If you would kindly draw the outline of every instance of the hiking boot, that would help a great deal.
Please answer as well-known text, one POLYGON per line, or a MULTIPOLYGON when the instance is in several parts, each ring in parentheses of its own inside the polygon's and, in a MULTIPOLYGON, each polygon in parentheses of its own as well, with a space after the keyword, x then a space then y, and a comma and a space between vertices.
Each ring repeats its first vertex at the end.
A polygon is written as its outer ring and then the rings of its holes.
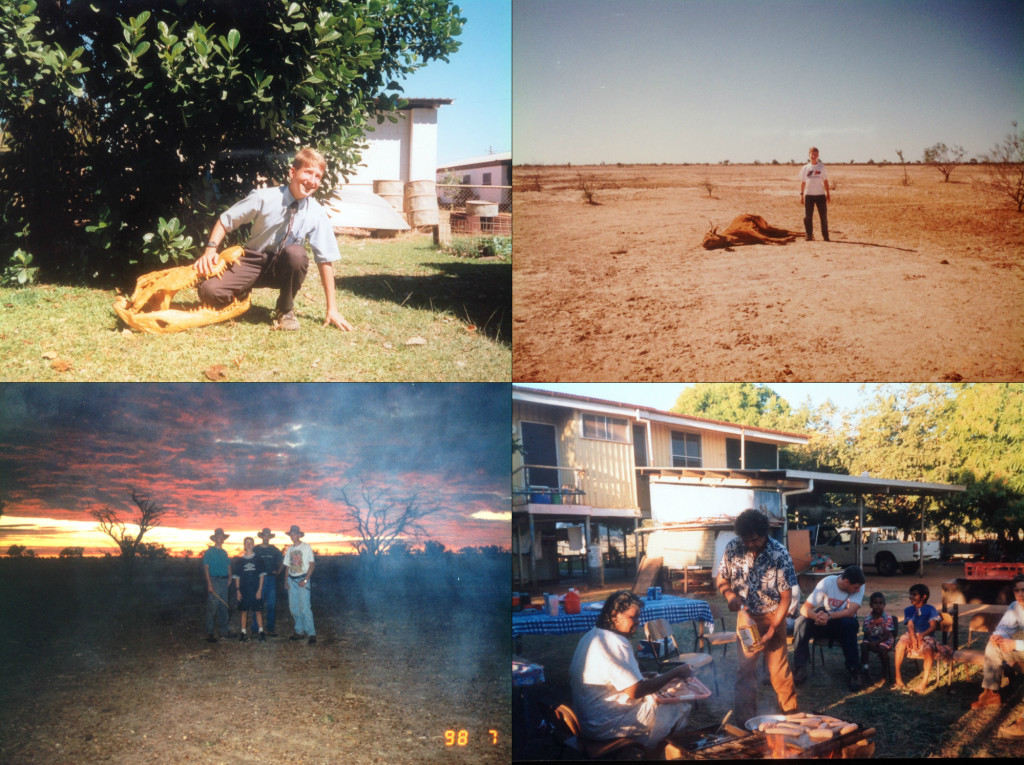
POLYGON ((208 634, 206 638, 207 643, 208 642, 213 643, 219 642, 218 641, 217 637, 213 634, 208 634))
POLYGON ((293 311, 284 312, 278 311, 275 315, 273 326, 274 329, 290 331, 295 331, 300 329, 300 325, 295 316, 293 311))
POLYGON ((311 645, 315 644, 317 641, 317 639, 315 635, 314 636, 310 636, 308 640, 308 644, 311 645))
POLYGON ((858 670, 854 670, 849 673, 849 689, 854 692, 859 691, 863 688, 860 679, 860 673, 858 670))
POLYGON ((248 638, 247 634, 243 631, 240 635, 239 640, 241 642, 245 642, 249 639, 248 638))
POLYGON ((290 635, 289 640, 294 641, 296 641, 304 639, 305 635, 297 633, 290 635))
POLYGON ((987 706, 1000 705, 1002 702, 1001 698, 998 692, 987 689, 985 689, 977 699, 971 703, 971 709, 979 709, 987 706))
POLYGON ((262 642, 266 642, 266 634, 262 629, 259 633, 259 640, 262 642))

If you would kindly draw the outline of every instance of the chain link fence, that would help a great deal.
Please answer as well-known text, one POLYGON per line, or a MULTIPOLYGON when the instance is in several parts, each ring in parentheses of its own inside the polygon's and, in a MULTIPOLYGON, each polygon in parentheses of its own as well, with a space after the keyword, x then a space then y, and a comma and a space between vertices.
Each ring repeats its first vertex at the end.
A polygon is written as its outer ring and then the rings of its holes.
POLYGON ((511 236, 512 188, 508 186, 450 184, 437 184, 438 205, 443 218, 447 212, 451 225, 452 235, 487 236, 511 236), (493 214, 495 204, 497 208, 497 215, 493 214))

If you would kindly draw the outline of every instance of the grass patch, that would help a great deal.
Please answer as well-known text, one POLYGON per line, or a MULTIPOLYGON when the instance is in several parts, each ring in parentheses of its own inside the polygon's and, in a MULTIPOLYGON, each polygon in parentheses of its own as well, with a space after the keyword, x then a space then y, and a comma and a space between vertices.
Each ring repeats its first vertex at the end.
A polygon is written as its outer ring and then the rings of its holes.
MULTIPOLYGON (((27 381, 205 381, 209 369, 222 369, 221 379, 240 382, 267 381, 509 381, 511 374, 511 260, 507 258, 467 261, 437 250, 429 236, 415 234, 389 240, 339 236, 342 259, 335 266, 338 311, 357 328, 350 334, 322 326, 325 311, 323 291, 314 265, 296 299, 296 314, 302 327, 299 332, 275 332, 269 327, 277 295, 274 290, 254 289, 251 309, 237 320, 162 336, 127 331, 112 309, 115 294, 108 290, 48 284, 18 289, 0 289, 0 355, 5 361, 1 379, 27 381), (423 338, 424 344, 407 344, 412 338, 423 338)), ((193 290, 177 294, 181 302, 197 301, 193 290)))

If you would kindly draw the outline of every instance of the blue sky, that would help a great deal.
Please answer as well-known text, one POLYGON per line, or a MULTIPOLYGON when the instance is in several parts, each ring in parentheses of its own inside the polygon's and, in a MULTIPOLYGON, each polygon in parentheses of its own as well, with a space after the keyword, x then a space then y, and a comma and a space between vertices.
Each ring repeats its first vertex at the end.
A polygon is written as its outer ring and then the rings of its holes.
POLYGON ((453 98, 453 104, 440 107, 438 114, 438 165, 463 159, 511 150, 511 0, 456 0, 455 4, 462 10, 461 16, 467 20, 459 39, 463 45, 447 62, 435 61, 401 82, 406 98, 453 98))
MULTIPOLYGON (((693 383, 531 383, 523 386, 594 397, 625 403, 644 405, 664 410, 670 410, 680 393, 693 383)), ((769 387, 776 392, 794 408, 810 397, 813 408, 830 399, 839 409, 850 411, 870 401, 874 390, 873 386, 856 383, 769 383, 769 387)))
POLYGON ((697 162, 805 161, 808 145, 819 145, 823 162, 898 160, 894 150, 903 149, 907 160, 921 160, 924 149, 938 142, 963 145, 969 157, 988 151, 1012 129, 1012 120, 1024 123, 1024 4, 1017 0, 851 0, 844 2, 769 0, 516 0, 513 11, 513 138, 516 163, 697 162))

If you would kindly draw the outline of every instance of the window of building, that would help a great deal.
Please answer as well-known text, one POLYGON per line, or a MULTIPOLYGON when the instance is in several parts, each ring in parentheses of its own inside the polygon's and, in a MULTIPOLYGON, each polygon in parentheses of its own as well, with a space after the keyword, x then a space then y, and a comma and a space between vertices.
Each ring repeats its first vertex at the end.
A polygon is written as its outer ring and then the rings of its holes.
POLYGON ((673 432, 671 437, 672 445, 672 467, 702 467, 701 444, 700 434, 681 432, 673 432))
POLYGON ((492 185, 492 172, 484 172, 482 175, 482 185, 492 185))
POLYGON ((584 413, 582 416, 583 438, 629 443, 628 432, 628 422, 624 419, 614 418, 601 415, 584 413))

